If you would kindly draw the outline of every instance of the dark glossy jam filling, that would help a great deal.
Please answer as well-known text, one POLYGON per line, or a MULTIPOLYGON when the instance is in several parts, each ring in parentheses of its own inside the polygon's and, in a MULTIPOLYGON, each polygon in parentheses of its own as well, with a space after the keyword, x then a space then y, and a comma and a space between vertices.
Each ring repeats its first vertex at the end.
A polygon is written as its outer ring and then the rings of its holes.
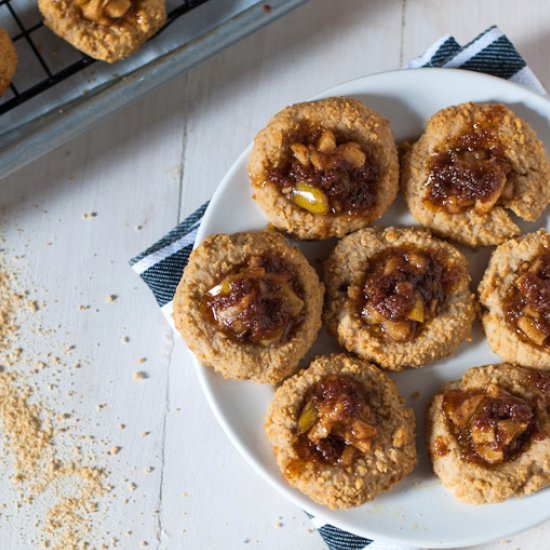
POLYGON ((443 150, 435 153, 429 162, 428 191, 426 201, 432 208, 443 209, 454 214, 472 208, 480 213, 487 213, 498 201, 513 198, 513 188, 507 179, 512 169, 504 154, 504 150, 498 134, 499 119, 502 115, 502 107, 496 105, 488 114, 483 123, 477 123, 472 126, 471 131, 447 142, 443 150))
POLYGON ((303 290, 299 284, 293 268, 276 255, 252 256, 248 263, 226 277, 206 293, 203 303, 203 307, 207 315, 217 328, 229 336, 238 340, 246 340, 253 343, 268 346, 285 342, 294 335, 304 318, 305 305, 303 299, 303 290))
POLYGON ((432 252, 414 247, 396 247, 384 251, 373 257, 369 262, 369 268, 365 276, 362 294, 360 298, 359 311, 365 323, 378 329, 382 336, 398 341, 413 340, 420 327, 435 317, 445 299, 447 291, 459 275, 456 268, 449 267, 432 252))
POLYGON ((268 170, 267 179, 278 187, 281 193, 298 206, 315 214, 330 215, 344 214, 353 215, 361 214, 369 209, 375 204, 380 176, 380 169, 376 162, 363 151, 358 143, 345 138, 330 130, 309 128, 297 133, 291 141, 286 159, 279 165, 268 170))
POLYGON ((452 432, 457 440, 463 460, 477 463, 484 466, 491 466, 515 459, 524 451, 536 430, 536 419, 534 406, 524 398, 516 396, 495 385, 490 385, 485 391, 464 391, 452 390, 445 393, 443 397, 443 409, 452 432))
POLYGON ((515 279, 503 301, 503 309, 506 321, 511 325, 523 340, 540 347, 548 349, 550 345, 550 251, 542 247, 531 262, 526 262, 521 266, 515 279))
POLYGON ((345 467, 350 466, 356 457, 370 451, 371 443, 377 432, 374 416, 368 404, 365 389, 361 382, 347 375, 326 375, 306 398, 300 411, 297 423, 296 440, 294 446, 298 458, 287 466, 285 475, 290 476, 296 475, 305 468, 316 463, 345 467))

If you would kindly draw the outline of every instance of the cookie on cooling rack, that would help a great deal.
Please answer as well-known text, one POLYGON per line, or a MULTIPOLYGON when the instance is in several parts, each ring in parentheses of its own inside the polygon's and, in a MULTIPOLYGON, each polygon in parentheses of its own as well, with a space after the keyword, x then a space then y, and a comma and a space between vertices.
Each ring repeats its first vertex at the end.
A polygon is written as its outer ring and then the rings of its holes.
POLYGON ((0 28, 0 95, 1 97, 10 85, 17 66, 17 54, 13 43, 8 34, 4 29, 0 28))
POLYGON ((537 220, 550 200, 550 163, 542 143, 529 125, 504 105, 466 103, 442 109, 430 119, 423 134, 404 157, 401 178, 406 202, 413 216, 422 224, 442 236, 447 237, 472 247, 499 244, 521 232, 507 210, 528 221, 537 220))
POLYGON ((550 484, 550 373, 505 363, 468 369, 460 381, 449 382, 433 399, 428 412, 428 438, 429 452, 435 473, 439 476, 443 484, 459 499, 476 504, 502 501, 514 496, 523 496, 533 493, 550 484))
POLYGON ((550 233, 543 229, 508 241, 495 250, 479 287, 480 301, 483 307, 482 319, 489 346, 506 361, 537 368, 550 369, 550 233))
POLYGON ((449 354, 464 340, 469 338, 475 313, 473 296, 469 289, 470 278, 465 257, 450 244, 435 238, 426 230, 415 228, 377 228, 364 228, 345 237, 337 245, 325 263, 325 278, 327 301, 324 317, 328 330, 337 336, 341 345, 360 356, 390 370, 400 370, 406 367, 420 367, 449 354))
POLYGON ((94 58, 111 63, 131 55, 149 38, 157 32, 166 22, 165 0, 39 0, 38 4, 46 25, 56 34, 84 53, 94 58))
POLYGON ((302 239, 321 239, 343 235, 365 226, 382 215, 394 201, 398 188, 398 164, 396 147, 389 122, 357 100, 343 97, 333 97, 325 99, 297 104, 285 108, 271 119, 266 128, 259 132, 255 139, 249 163, 249 172, 254 190, 253 196, 273 225, 302 239))
POLYGON ((288 244, 282 235, 273 230, 232 234, 217 234, 209 237, 192 253, 174 298, 174 318, 176 327, 199 361, 230 379, 249 379, 263 383, 275 383, 295 372, 301 359, 312 345, 320 328, 324 289, 316 273, 299 250, 288 244))
POLYGON ((413 411, 404 407, 403 400, 391 378, 375 366, 342 353, 315 358, 309 367, 287 380, 276 391, 266 419, 267 436, 273 447, 277 463, 289 484, 304 493, 317 503, 333 508, 349 508, 372 500, 382 492, 386 491, 412 471, 416 463, 415 422, 413 411))

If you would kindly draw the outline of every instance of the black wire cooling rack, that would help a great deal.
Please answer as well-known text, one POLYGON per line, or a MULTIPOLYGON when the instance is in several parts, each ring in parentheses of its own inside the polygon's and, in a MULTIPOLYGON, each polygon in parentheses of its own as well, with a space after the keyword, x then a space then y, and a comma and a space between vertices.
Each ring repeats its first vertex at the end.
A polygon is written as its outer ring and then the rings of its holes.
MULTIPOLYGON (((75 50, 65 64, 61 63, 54 50, 42 49, 36 37, 46 30, 41 18, 37 21, 21 10, 25 5, 19 0, 0 0, 0 26, 6 27, 20 55, 21 51, 25 52, 24 59, 20 59, 19 63, 26 63, 26 77, 23 81, 11 84, 11 93, 6 94, 0 101, 0 115, 4 114, 79 72, 94 63, 94 59, 75 50)), ((167 13, 167 22, 159 34, 180 17, 209 0, 178 0, 177 4, 167 13)), ((35 5, 35 16, 39 18, 38 10, 35 5)))

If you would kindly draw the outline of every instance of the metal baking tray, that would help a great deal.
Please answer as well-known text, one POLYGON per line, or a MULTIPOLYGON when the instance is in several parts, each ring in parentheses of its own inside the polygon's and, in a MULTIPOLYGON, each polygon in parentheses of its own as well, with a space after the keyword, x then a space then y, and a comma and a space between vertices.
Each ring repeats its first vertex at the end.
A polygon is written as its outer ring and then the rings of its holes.
POLYGON ((130 59, 111 65, 96 61, 77 51, 44 27, 35 0, 0 0, 0 26, 7 29, 16 46, 19 62, 11 89, 0 99, 0 177, 3 177, 49 151, 68 141, 100 120, 142 96, 149 91, 293 9, 308 0, 271 0, 267 1, 243 0, 167 0, 168 24, 130 59))

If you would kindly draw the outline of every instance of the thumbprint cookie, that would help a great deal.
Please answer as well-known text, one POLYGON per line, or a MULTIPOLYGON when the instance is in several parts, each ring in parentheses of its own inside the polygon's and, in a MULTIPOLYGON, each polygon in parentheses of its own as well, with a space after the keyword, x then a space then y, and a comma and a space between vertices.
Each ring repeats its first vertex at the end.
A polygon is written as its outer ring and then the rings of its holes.
POLYGON ((175 294, 173 306, 175 326, 199 361, 230 379, 248 379, 263 383, 275 383, 295 372, 301 359, 313 343, 320 328, 324 289, 315 271, 300 251, 287 243, 283 236, 273 230, 230 234, 218 234, 208 237, 191 255, 175 294))
POLYGON ((340 97, 330 98, 291 105, 275 115, 255 139, 249 163, 249 172, 254 192, 253 196, 273 225, 302 239, 323 239, 335 236, 341 236, 365 226, 382 215, 394 201, 398 188, 398 162, 396 146, 388 121, 356 99, 340 97))
POLYGON ((510 211, 527 221, 534 221, 540 216, 550 200, 550 163, 543 145, 531 127, 504 105, 467 103, 442 109, 430 119, 421 137, 403 157, 402 184, 408 208, 418 221, 438 234, 472 247, 499 244, 519 234, 520 230, 510 216, 510 211))
POLYGON ((467 369, 461 380, 447 383, 433 399, 428 411, 428 445, 434 471, 444 485, 460 500, 477 504, 503 501, 513 496, 526 496, 550 484, 550 374, 542 371, 508 364, 501 364, 467 369))
POLYGON ((506 361, 537 368, 550 369, 550 233, 543 229, 509 241, 501 245, 494 251, 479 288, 480 301, 483 308, 482 319, 489 346, 506 361))
POLYGON ((318 503, 334 509, 353 507, 372 500, 382 492, 386 491, 412 471, 416 463, 415 422, 412 410, 405 408, 403 400, 391 378, 375 366, 342 353, 315 358, 309 367, 284 382, 277 390, 268 412, 266 426, 267 436, 273 447, 277 463, 288 483, 318 503))
POLYGON ((111 63, 126 57, 135 52, 147 39, 155 34, 166 22, 165 0, 38 0, 38 5, 47 27, 70 44, 93 58, 111 63))
POLYGON ((450 354, 464 340, 469 338, 475 313, 473 296, 469 289, 470 278, 465 257, 450 244, 435 238, 426 230, 415 228, 377 228, 365 228, 343 238, 337 245, 325 263, 325 281, 328 299, 324 315, 326 326, 346 349, 385 368, 398 371, 406 367, 419 367, 450 354))

